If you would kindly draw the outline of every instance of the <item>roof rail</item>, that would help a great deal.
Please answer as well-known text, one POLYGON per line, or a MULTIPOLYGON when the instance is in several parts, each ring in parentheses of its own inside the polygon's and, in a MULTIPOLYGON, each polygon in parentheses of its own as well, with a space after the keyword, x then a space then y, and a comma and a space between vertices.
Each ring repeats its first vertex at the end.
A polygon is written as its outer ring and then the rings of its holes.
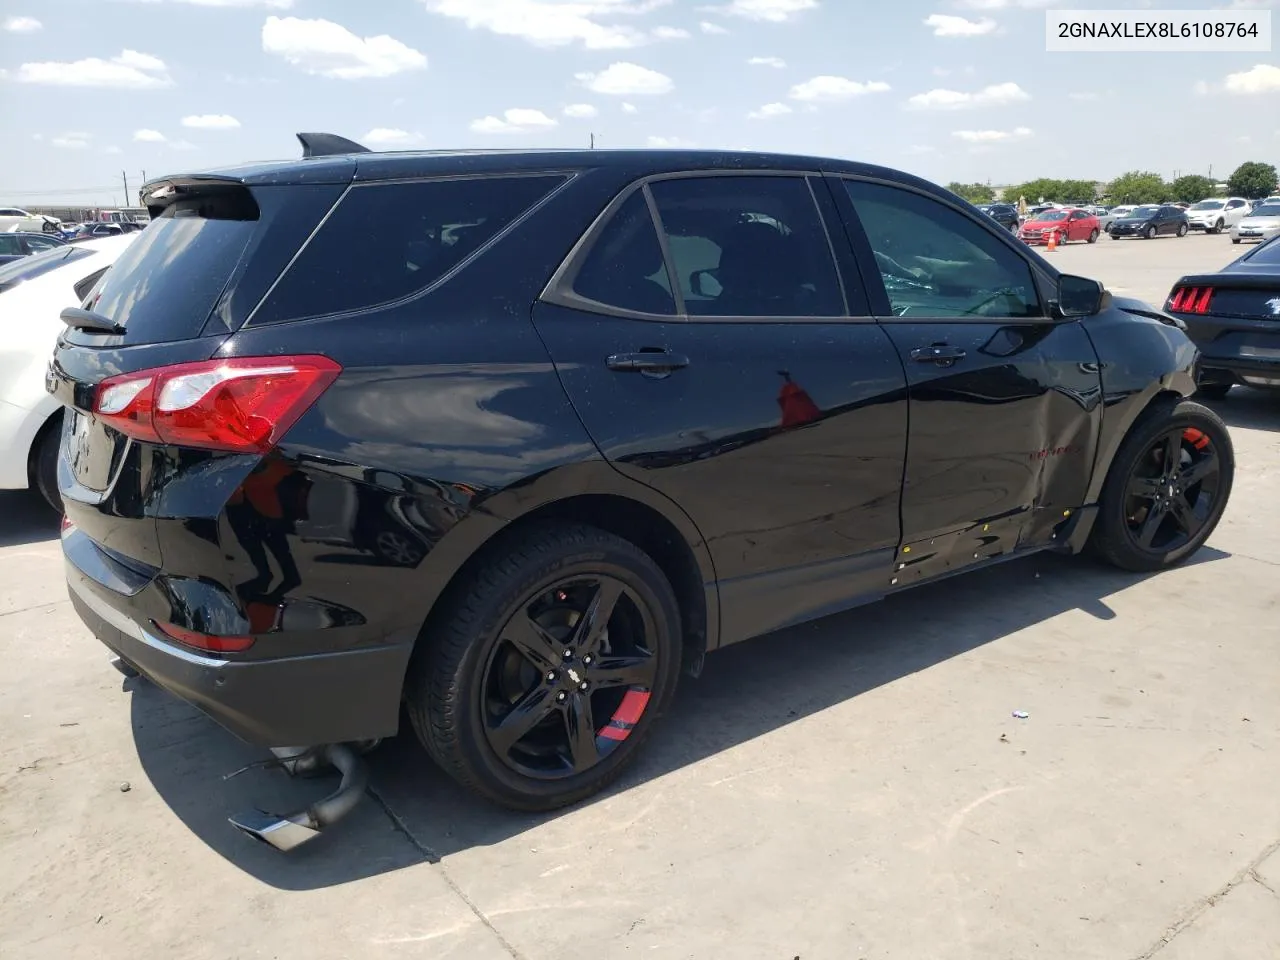
POLYGON ((368 148, 350 140, 337 135, 319 132, 297 133, 296 136, 302 145, 304 159, 318 157, 371 152, 368 148))

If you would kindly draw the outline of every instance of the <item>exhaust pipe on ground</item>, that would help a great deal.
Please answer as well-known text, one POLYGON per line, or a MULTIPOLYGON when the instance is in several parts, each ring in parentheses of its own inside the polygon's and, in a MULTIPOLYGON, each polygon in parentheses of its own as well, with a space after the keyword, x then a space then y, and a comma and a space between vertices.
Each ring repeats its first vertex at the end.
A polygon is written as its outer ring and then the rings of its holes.
POLYGON ((278 764, 291 774, 306 774, 331 764, 341 772, 343 778, 336 791, 301 811, 287 816, 274 815, 257 809, 245 815, 230 818, 229 822, 245 834, 285 852, 304 844, 347 815, 362 800, 368 781, 368 769, 356 751, 347 745, 337 744, 310 749, 286 748, 274 750, 278 764))

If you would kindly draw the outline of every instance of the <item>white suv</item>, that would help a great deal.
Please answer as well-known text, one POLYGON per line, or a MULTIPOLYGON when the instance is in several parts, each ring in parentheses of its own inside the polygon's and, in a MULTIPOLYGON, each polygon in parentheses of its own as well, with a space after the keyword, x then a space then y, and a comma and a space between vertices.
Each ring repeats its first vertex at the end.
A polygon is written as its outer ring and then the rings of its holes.
POLYGON ((1243 217, 1247 216, 1250 209, 1249 201, 1238 197, 1205 199, 1191 206, 1187 212, 1189 227, 1194 230, 1202 230, 1208 233, 1219 233, 1236 225, 1243 217))

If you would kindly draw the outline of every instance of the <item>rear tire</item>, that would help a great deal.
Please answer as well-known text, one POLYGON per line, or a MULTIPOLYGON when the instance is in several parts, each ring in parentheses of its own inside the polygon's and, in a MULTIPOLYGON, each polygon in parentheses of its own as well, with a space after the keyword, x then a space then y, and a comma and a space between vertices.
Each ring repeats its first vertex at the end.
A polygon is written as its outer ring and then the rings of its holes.
POLYGON ((31 486, 41 496, 44 501, 60 515, 64 512, 63 504, 58 487, 57 470, 61 439, 61 415, 45 425, 38 438, 33 451, 29 470, 31 486))
POLYGON ((1091 552, 1109 564, 1131 572, 1153 572, 1178 565, 1196 552, 1213 532, 1229 500, 1234 474, 1234 452, 1227 426, 1215 412, 1197 402, 1182 399, 1172 404, 1161 402, 1141 415, 1118 450, 1103 487, 1097 520, 1090 539, 1091 552), (1145 481, 1169 505, 1158 515, 1155 500, 1145 500, 1133 490, 1145 481), (1190 482, 1198 463, 1212 457, 1217 461, 1212 475, 1190 482), (1180 541, 1176 535, 1180 515, 1195 520, 1196 529, 1180 541), (1161 454, 1168 438, 1173 437, 1178 463, 1170 467, 1161 454), (1142 545, 1142 536, 1154 518, 1155 522, 1148 547, 1142 545), (1158 536, 1168 530, 1167 550, 1158 536), (1195 445, 1207 437, 1203 452, 1195 445), (1170 486, 1177 492, 1166 498, 1170 486), (1173 476, 1168 484, 1160 477, 1173 476))
POLYGON ((1177 231, 1176 235, 1180 238, 1186 236, 1189 228, 1186 224, 1180 224, 1177 231))
POLYGON ((1099 235, 1099 230, 1095 228, 1090 233, 1087 241, 1090 245, 1097 242, 1099 235))
POLYGON ((547 811, 573 804, 604 789, 625 770, 674 694, 680 670, 680 615, 674 591, 653 559, 627 540, 580 523, 540 524, 518 533, 491 554, 451 593, 423 636, 405 687, 411 725, 430 756, 460 784, 503 806, 522 811, 547 811), (593 599, 606 595, 606 584, 612 584, 616 601, 590 656, 586 646, 576 647, 577 627, 589 621, 593 599), (651 672, 643 684, 607 682, 602 671, 629 658, 651 672), (586 717, 595 736, 573 737, 586 717), (508 742, 497 742, 509 728, 526 731, 508 742), (541 718, 526 727, 519 720, 536 715, 541 718), (519 647, 511 638, 533 637, 519 647), (578 685, 585 677, 591 692, 578 685))

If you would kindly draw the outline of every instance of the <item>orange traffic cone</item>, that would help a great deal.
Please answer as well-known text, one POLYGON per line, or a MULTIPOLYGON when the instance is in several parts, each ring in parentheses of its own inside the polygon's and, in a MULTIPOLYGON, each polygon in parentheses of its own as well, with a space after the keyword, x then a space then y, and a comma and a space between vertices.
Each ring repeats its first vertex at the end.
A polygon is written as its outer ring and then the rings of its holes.
POLYGON ((1058 243, 1058 235, 1056 231, 1050 233, 1047 242, 1047 252, 1052 252, 1056 251, 1058 243))

